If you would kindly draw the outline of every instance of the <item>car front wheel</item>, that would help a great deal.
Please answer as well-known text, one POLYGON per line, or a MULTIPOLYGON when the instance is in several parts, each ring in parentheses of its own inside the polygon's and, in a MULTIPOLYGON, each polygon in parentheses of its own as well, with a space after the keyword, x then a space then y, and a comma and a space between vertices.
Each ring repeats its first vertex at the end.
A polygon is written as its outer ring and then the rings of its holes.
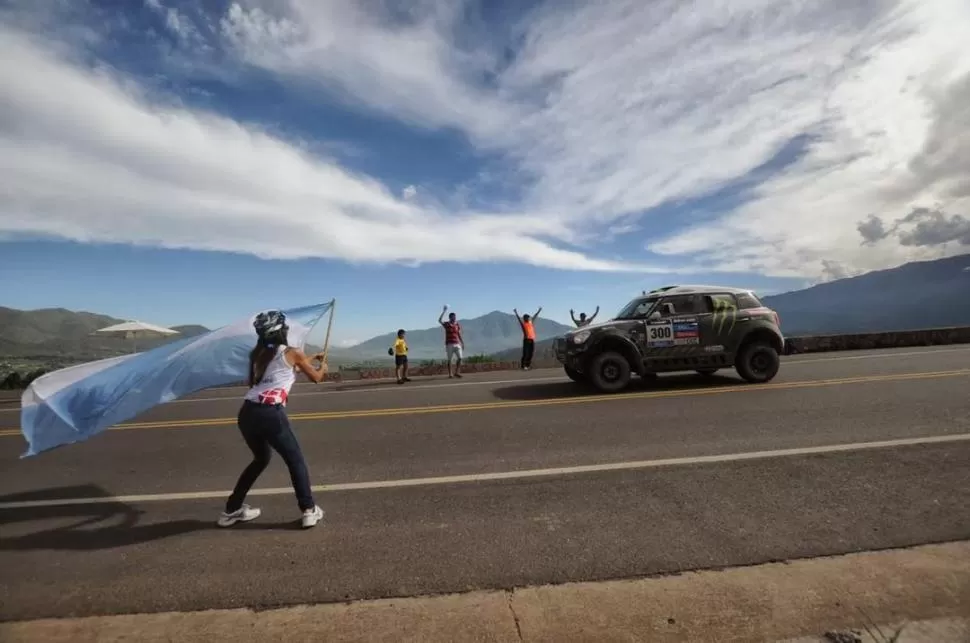
POLYGON ((736 370, 743 379, 751 383, 764 383, 774 379, 780 367, 780 358, 778 353, 769 343, 756 341, 742 346, 737 357, 736 370))
POLYGON ((631 380, 631 368, 626 358, 618 352, 608 351, 598 355, 591 360, 589 370, 589 380, 600 392, 611 393, 625 389, 631 380))

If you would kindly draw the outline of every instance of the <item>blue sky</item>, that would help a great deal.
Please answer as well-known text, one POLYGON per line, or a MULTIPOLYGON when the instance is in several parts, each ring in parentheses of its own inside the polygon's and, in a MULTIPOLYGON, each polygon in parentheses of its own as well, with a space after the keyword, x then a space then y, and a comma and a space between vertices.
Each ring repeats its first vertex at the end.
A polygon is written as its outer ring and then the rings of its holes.
POLYGON ((585 2, 256 0, 193 2, 178 0, 14 0, 3 5, 0 118, 0 304, 20 308, 57 306, 161 323, 220 325, 261 308, 339 299, 335 341, 344 345, 394 328, 431 326, 446 301, 462 316, 542 305, 548 316, 568 323, 568 309, 614 311, 642 289, 678 282, 744 285, 768 294, 905 262, 968 251, 960 214, 969 211, 963 93, 970 95, 970 54, 962 43, 970 12, 962 3, 893 0, 858 8, 833 0, 778 5, 758 0, 723 7, 691 0, 585 2))
MULTIPOLYGON (((243 254, 213 253, 53 241, 28 241, 8 244, 0 271, 4 305, 28 309, 54 306, 144 320, 165 325, 199 323, 212 327, 249 315, 250 310, 271 307, 290 307, 337 298, 333 340, 344 345, 403 327, 415 329, 433 326, 444 304, 465 318, 497 310, 531 312, 542 305, 544 316, 569 324, 569 309, 591 314, 599 304, 603 317, 613 313, 640 290, 664 284, 662 277, 622 275, 609 279, 587 272, 567 272, 510 264, 489 264, 487 280, 482 277, 481 266, 448 263, 414 267, 365 265, 357 266, 326 260, 267 261, 243 254), (267 288, 254 288, 253 283, 269 284, 267 288)), ((775 280, 757 277, 745 282, 768 293, 775 280)))

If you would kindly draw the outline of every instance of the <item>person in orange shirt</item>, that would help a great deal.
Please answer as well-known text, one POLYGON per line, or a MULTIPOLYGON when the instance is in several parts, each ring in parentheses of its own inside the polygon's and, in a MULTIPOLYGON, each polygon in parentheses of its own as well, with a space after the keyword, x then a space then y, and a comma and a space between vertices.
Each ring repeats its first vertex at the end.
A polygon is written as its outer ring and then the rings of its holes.
POLYGON ((523 343, 521 363, 522 370, 530 370, 535 347, 535 341, 536 337, 534 325, 534 321, 542 311, 541 305, 534 315, 527 314, 520 316, 517 309, 513 309, 523 333, 523 343))

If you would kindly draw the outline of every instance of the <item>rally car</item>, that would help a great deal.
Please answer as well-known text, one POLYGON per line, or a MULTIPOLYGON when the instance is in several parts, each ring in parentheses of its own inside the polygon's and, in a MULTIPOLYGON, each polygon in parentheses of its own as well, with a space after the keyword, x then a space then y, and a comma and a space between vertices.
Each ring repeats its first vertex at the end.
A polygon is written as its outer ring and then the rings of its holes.
POLYGON ((754 383, 768 382, 776 376, 785 344, 778 314, 764 305, 751 290, 714 286, 694 286, 680 285, 660 288, 633 299, 613 319, 573 330, 553 341, 554 354, 572 380, 590 385, 602 392, 616 392, 626 388, 634 375, 645 378, 668 372, 691 371, 709 375, 725 368, 734 368, 744 380, 754 383))

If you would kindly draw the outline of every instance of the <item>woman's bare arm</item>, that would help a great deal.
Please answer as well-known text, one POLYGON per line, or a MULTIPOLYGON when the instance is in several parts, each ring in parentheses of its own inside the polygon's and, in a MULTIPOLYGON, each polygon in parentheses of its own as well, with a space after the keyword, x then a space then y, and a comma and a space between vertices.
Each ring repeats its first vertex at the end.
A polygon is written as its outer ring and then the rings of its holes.
POLYGON ((319 353, 309 357, 301 350, 296 348, 292 348, 287 351, 286 356, 291 363, 308 377, 312 381, 316 383, 322 382, 328 372, 328 368, 324 360, 325 354, 319 353), (311 360, 316 360, 320 361, 320 365, 319 369, 315 369, 311 364, 311 360))

